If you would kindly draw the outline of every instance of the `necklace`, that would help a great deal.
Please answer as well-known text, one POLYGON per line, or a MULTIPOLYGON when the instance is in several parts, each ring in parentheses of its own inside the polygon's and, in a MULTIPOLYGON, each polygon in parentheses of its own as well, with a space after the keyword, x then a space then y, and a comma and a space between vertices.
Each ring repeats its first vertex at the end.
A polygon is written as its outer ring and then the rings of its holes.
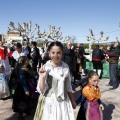
POLYGON ((58 64, 54 64, 52 63, 54 62, 50 61, 51 64, 54 68, 59 67, 63 64, 61 62, 58 64))

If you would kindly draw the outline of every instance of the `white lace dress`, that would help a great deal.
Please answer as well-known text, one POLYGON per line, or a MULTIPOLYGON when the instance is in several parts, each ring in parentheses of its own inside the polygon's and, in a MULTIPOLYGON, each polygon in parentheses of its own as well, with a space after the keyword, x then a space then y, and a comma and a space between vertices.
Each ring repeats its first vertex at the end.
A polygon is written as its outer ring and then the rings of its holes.
POLYGON ((54 68, 52 66, 50 62, 51 61, 48 61, 45 66, 45 68, 48 74, 48 76, 50 76, 54 77, 55 82, 58 81, 58 83, 56 87, 55 85, 56 91, 54 91, 54 90, 50 92, 49 96, 45 96, 46 92, 49 91, 49 86, 50 88, 49 81, 51 79, 46 79, 46 88, 43 94, 41 92, 39 88, 39 85, 40 81, 39 79, 37 89, 40 93, 40 98, 39 98, 37 107, 36 112, 34 118, 34 120, 75 120, 74 118, 74 114, 70 99, 69 98, 67 94, 66 93, 66 98, 64 94, 64 93, 71 92, 72 92, 72 89, 70 75, 68 65, 66 63, 62 62, 62 66, 54 68), (56 99, 60 97, 62 101, 56 99))
POLYGON ((5 98, 9 96, 10 96, 9 87, 8 88, 8 83, 5 78, 5 73, 0 73, 0 100, 1 98, 5 98))

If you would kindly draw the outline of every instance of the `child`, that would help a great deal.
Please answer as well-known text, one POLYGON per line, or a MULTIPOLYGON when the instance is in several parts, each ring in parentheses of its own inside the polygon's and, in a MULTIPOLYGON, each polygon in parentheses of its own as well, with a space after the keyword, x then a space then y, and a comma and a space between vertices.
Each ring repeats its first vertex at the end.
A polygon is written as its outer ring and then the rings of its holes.
POLYGON ((29 93, 30 95, 29 90, 28 84, 29 74, 30 76, 29 71, 27 67, 28 63, 28 58, 25 56, 20 56, 18 60, 18 70, 19 78, 17 82, 17 84, 13 98, 13 105, 12 107, 14 112, 18 112, 19 114, 19 115, 18 119, 21 120, 25 120, 24 116, 23 118, 23 113, 29 114, 30 112, 30 102, 29 93))
POLYGON ((82 93, 81 101, 81 105, 77 118, 77 120, 103 120, 102 110, 104 110, 104 108, 102 104, 101 103, 100 99, 101 95, 100 88, 98 87, 99 77, 97 73, 93 71, 90 71, 88 75, 88 80, 89 78, 88 84, 83 88, 82 93))
POLYGON ((47 61, 45 65, 41 65, 41 67, 39 71, 39 79, 37 89, 40 93, 40 97, 39 98, 37 107, 36 112, 34 118, 34 120, 74 120, 74 117, 73 108, 75 109, 76 108, 76 104, 73 97, 72 92, 71 82, 69 68, 67 64, 61 61, 63 50, 63 46, 60 42, 56 41, 57 42, 51 42, 51 43, 48 48, 50 58, 52 59, 48 61, 47 61))
POLYGON ((5 68, 2 64, 0 67, 0 100, 1 98, 5 98, 9 96, 10 96, 10 94, 7 80, 6 79, 5 68))

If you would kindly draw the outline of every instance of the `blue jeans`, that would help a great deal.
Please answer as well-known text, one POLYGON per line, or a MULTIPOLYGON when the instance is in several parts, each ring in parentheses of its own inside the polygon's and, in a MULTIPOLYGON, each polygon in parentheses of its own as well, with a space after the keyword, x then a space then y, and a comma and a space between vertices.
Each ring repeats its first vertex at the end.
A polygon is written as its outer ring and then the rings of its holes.
POLYGON ((109 85, 113 86, 113 88, 117 88, 118 86, 118 81, 117 74, 118 68, 118 64, 109 64, 109 68, 110 80, 109 85))

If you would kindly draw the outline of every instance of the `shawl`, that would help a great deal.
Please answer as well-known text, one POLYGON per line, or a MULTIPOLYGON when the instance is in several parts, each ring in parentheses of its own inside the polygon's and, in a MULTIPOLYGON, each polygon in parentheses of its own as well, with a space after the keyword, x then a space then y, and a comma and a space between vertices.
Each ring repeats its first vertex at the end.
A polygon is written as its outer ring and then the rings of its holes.
POLYGON ((98 87, 93 86, 90 84, 88 84, 83 88, 82 93, 87 99, 91 101, 95 101, 99 99, 101 96, 100 88, 98 87))

